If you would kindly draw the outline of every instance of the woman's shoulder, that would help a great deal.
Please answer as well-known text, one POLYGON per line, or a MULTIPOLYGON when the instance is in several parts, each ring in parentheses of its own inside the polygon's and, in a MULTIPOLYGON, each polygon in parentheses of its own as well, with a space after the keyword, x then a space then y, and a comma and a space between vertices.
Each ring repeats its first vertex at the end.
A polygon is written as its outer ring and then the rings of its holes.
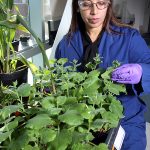
POLYGON ((70 43, 68 42, 71 42, 73 40, 78 39, 79 35, 80 37, 80 32, 81 31, 77 30, 76 31, 72 33, 68 33, 62 37, 62 38, 59 43, 59 45, 68 44, 70 43))
POLYGON ((59 43, 59 45, 62 45, 68 41, 67 34, 63 36, 59 43))
POLYGON ((71 45, 78 45, 78 44, 81 39, 81 34, 79 30, 75 30, 77 31, 73 32, 70 34, 67 33, 67 34, 63 36, 63 37, 60 41, 58 45, 60 47, 69 47, 71 45))
POLYGON ((126 25, 119 25, 121 26, 117 25, 119 26, 115 25, 111 25, 112 30, 116 32, 121 33, 121 35, 130 35, 130 36, 135 34, 139 34, 139 31, 133 27, 126 25))

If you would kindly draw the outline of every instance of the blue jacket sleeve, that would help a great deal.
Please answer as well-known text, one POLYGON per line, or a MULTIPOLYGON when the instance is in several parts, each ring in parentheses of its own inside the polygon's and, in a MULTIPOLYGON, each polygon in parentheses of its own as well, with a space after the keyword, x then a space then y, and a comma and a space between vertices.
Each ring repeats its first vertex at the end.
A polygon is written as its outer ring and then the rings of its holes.
POLYGON ((145 94, 150 94, 150 64, 145 64, 144 63, 140 64, 142 67, 143 72, 141 82, 144 93, 145 94))
POLYGON ((61 44, 60 42, 57 46, 55 53, 55 59, 60 59, 61 57, 61 50, 60 46, 61 48, 60 44, 61 44))
POLYGON ((63 58, 67 58, 68 45, 68 41, 66 36, 64 36, 57 46, 55 53, 55 58, 58 59, 63 58))
POLYGON ((142 94, 150 94, 150 50, 147 45, 143 38, 141 36, 137 30, 132 36, 132 38, 130 42, 130 55, 129 57, 130 63, 139 63, 142 67, 143 72, 142 75, 141 83, 143 90, 144 93, 142 94))

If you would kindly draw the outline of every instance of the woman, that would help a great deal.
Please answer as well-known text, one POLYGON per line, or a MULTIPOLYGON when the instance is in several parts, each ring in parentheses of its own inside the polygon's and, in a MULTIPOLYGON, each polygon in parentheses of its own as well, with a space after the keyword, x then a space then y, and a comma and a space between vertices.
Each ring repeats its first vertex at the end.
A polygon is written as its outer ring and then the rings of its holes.
MULTIPOLYGON (((117 60, 121 62, 122 66, 116 69, 112 74, 112 80, 116 82, 125 84, 127 91, 127 95, 120 95, 118 98, 124 106, 124 115, 125 117, 121 120, 121 124, 124 129, 126 133, 124 141, 122 146, 122 150, 145 150, 146 145, 145 124, 144 116, 145 106, 142 102, 138 97, 139 94, 148 93, 150 92, 150 51, 144 40, 142 38, 137 30, 130 27, 121 23, 117 20, 113 14, 112 7, 112 0, 72 0, 72 19, 70 29, 67 35, 62 39, 57 48, 55 56, 57 59, 62 58, 67 58, 70 62, 75 59, 82 64, 80 68, 77 69, 80 71, 87 71, 85 64, 93 60, 97 52, 103 58, 103 62, 99 66, 105 68, 111 66, 113 61, 117 60)), ((70 65, 69 62, 65 65, 70 65)))

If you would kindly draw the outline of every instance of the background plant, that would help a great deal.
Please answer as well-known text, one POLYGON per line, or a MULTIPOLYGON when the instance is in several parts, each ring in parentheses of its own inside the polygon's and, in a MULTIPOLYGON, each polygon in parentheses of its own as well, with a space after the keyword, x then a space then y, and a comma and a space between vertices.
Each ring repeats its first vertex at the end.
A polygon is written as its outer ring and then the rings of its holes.
MULTIPOLYGON (((44 61, 44 65, 49 67, 49 65, 48 60, 44 51, 45 51, 44 47, 42 43, 39 38, 38 38, 34 32, 30 27, 26 21, 23 17, 19 12, 17 7, 14 4, 14 0, 0 0, 0 73, 11 73, 17 70, 16 69, 17 60, 21 58, 17 56, 12 45, 12 41, 14 40, 17 30, 30 33, 35 39, 42 53, 44 61), (14 8, 16 11, 16 13, 13 12, 14 8)), ((27 66, 27 62, 25 58, 22 58, 21 61, 23 61, 27 66)))
POLYGON ((1 87, 2 99, 0 114, 0 138, 1 148, 14 149, 14 150, 27 149, 42 149, 63 150, 67 149, 76 150, 78 149, 83 150, 87 149, 92 150, 100 149, 105 150, 108 148, 105 144, 95 145, 92 141, 93 137, 92 132, 101 131, 105 132, 106 131, 117 126, 119 121, 123 116, 123 108, 120 102, 116 99, 116 95, 120 95, 120 92, 125 92, 125 87, 120 84, 115 84, 110 80, 110 75, 114 68, 118 67, 118 62, 114 62, 113 66, 105 70, 94 68, 100 61, 98 55, 95 59, 95 65, 90 63, 86 66, 92 70, 89 73, 85 72, 77 72, 77 65, 76 61, 73 61, 71 66, 64 67, 67 59, 52 60, 49 62, 51 66, 50 69, 43 68, 37 72, 34 78, 35 81, 33 86, 27 84, 23 84, 18 87, 15 86, 8 88, 1 87), (8 102, 9 98, 13 99, 13 105, 8 102))

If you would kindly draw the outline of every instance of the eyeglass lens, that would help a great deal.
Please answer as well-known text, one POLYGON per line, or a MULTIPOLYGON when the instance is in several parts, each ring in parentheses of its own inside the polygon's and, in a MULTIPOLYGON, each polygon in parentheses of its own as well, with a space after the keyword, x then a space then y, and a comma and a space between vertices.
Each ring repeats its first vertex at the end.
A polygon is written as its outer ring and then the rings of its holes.
POLYGON ((95 3, 90 2, 92 1, 87 0, 85 1, 78 1, 78 2, 80 9, 84 10, 91 9, 89 8, 93 7, 94 4, 96 4, 97 8, 101 10, 107 7, 109 3, 109 1, 99 1, 95 3))

